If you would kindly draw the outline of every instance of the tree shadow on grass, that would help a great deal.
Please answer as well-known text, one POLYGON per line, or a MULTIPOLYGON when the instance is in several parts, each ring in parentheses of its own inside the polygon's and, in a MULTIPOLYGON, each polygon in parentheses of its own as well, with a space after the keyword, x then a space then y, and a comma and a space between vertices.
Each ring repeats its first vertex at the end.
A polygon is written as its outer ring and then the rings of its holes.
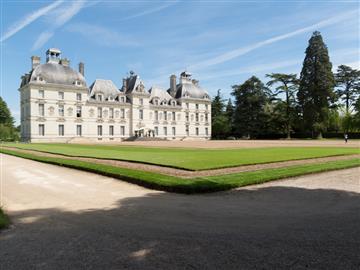
POLYGON ((267 187, 254 190, 245 190, 199 195, 188 195, 161 193, 140 197, 129 198, 120 200, 115 208, 104 210, 97 209, 74 212, 51 208, 10 213, 15 225, 12 229, 0 233, 0 269, 193 269, 359 269, 360 261, 358 250, 360 243, 360 194, 343 191, 320 189, 313 190, 289 187, 267 187))

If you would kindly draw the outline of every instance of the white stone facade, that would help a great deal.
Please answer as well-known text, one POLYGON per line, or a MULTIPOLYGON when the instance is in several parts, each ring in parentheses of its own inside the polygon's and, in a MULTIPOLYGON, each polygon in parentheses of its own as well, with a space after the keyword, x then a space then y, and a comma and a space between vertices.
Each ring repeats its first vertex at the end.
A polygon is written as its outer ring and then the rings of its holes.
POLYGON ((32 142, 105 142, 120 141, 136 136, 169 139, 209 139, 211 135, 211 99, 207 92, 201 88, 196 80, 192 80, 190 74, 185 72, 181 74, 178 83, 174 74, 170 78, 170 88, 166 91, 156 87, 151 87, 148 91, 139 76, 131 72, 129 77, 123 79, 123 87, 119 90, 112 81, 98 79, 88 88, 84 75, 84 63, 79 63, 79 71, 72 70, 69 65, 69 60, 60 58, 61 52, 57 49, 48 49, 46 64, 40 64, 40 57, 32 56, 32 70, 23 76, 20 88, 21 112, 21 137, 23 141, 32 142))

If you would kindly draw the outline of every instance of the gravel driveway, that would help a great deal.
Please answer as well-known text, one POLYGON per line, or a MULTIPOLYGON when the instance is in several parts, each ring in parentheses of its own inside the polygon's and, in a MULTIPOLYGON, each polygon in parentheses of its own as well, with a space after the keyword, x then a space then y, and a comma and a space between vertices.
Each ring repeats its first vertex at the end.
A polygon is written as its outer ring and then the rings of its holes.
POLYGON ((301 177, 225 192, 202 195, 182 195, 150 190, 107 177, 10 156, 2 155, 2 201, 14 224, 11 228, 0 233, 0 269, 204 269, 360 269, 358 250, 360 243, 360 189, 359 168, 331 172, 301 177))

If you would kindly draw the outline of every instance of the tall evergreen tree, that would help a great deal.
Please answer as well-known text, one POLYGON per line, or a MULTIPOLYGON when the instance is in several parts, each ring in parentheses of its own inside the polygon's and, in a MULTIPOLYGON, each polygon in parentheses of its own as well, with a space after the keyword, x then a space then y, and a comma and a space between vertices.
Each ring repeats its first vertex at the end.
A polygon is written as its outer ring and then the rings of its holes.
POLYGON ((212 134, 213 138, 223 138, 227 136, 230 130, 230 127, 229 122, 226 116, 224 111, 225 105, 223 99, 222 100, 220 89, 219 89, 216 96, 213 98, 212 103, 212 116, 211 114, 212 120, 212 134))
POLYGON ((350 114, 350 108, 355 101, 357 97, 360 92, 360 70, 352 69, 351 67, 344 65, 340 65, 337 70, 337 72, 335 75, 337 89, 336 93, 341 100, 345 102, 345 106, 346 114, 350 114))
POLYGON ((312 134, 316 134, 320 137, 322 137, 322 133, 326 128, 329 111, 330 102, 334 101, 335 96, 334 92, 335 80, 332 71, 332 65, 329 58, 327 46, 324 43, 320 32, 315 31, 309 41, 300 77, 300 83, 299 90, 297 95, 299 104, 301 108, 304 126, 307 130, 311 130, 312 134))
POLYGON ((250 138, 254 138, 258 135, 264 132, 264 128, 266 125, 266 119, 267 115, 265 112, 265 106, 269 98, 269 90, 257 77, 253 76, 242 84, 233 86, 233 90, 232 94, 235 98, 234 123, 234 131, 238 134, 250 138))
POLYGON ((298 88, 298 81, 297 76, 298 75, 294 74, 271 73, 266 75, 271 80, 267 84, 267 86, 279 85, 275 89, 274 95, 277 96, 280 94, 285 94, 286 110, 286 128, 287 138, 291 138, 291 121, 292 123, 291 113, 295 100, 294 95, 298 88))
POLYGON ((225 109, 225 116, 227 117, 229 125, 230 133, 233 131, 233 127, 234 111, 234 107, 230 98, 229 97, 228 102, 225 109))

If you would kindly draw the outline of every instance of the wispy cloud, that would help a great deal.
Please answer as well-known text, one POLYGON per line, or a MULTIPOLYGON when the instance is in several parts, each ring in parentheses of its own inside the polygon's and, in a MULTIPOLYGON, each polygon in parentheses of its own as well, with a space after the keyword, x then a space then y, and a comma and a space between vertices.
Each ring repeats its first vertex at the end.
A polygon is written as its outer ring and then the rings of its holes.
POLYGON ((32 49, 35 50, 41 48, 54 34, 55 30, 59 28, 69 21, 85 7, 86 1, 84 0, 79 0, 81 1, 76 1, 72 2, 70 6, 63 7, 62 9, 58 11, 58 15, 55 19, 53 24, 51 28, 41 33, 38 37, 33 45, 32 49))
POLYGON ((201 79, 203 80, 207 80, 211 81, 212 79, 216 79, 220 77, 226 77, 235 76, 243 74, 250 74, 262 72, 271 72, 285 68, 292 67, 292 66, 301 65, 302 61, 301 59, 296 59, 294 60, 287 60, 279 62, 274 63, 274 62, 255 65, 246 67, 247 68, 241 68, 233 69, 217 72, 210 73, 206 74, 202 74, 201 79))
POLYGON ((166 4, 150 9, 145 10, 141 12, 122 18, 121 21, 129 20, 132 19, 148 15, 153 13, 158 12, 171 6, 178 2, 179 1, 172 1, 174 2, 169 2, 166 4))
POLYGON ((77 24, 72 24, 66 27, 66 30, 70 32, 78 33, 92 41, 100 45, 112 47, 117 46, 136 46, 140 44, 130 38, 110 29, 95 25, 84 23, 75 23, 77 24))
POLYGON ((20 20, 16 22, 11 26, 9 28, 1 38, 0 41, 2 42, 6 40, 15 34, 20 31, 28 25, 30 24, 42 16, 47 14, 51 11, 58 7, 58 6, 64 2, 64 0, 58 0, 49 5, 46 6, 27 15, 23 18, 20 20))
POLYGON ((217 56, 195 64, 188 67, 191 70, 197 70, 209 67, 215 65, 223 63, 238 57, 246 54, 254 50, 267 45, 283 40, 293 37, 300 34, 319 29, 319 28, 335 24, 342 21, 346 20, 350 18, 354 15, 358 14, 357 10, 354 11, 346 12, 328 19, 323 20, 319 22, 309 26, 301 28, 291 32, 273 37, 256 43, 251 45, 232 50, 217 56))

